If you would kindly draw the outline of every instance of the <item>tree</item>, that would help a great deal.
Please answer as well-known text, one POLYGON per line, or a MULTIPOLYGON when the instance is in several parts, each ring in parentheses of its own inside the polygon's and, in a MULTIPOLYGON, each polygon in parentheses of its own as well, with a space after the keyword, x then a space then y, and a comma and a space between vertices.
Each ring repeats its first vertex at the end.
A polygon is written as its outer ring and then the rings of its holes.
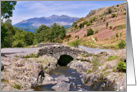
POLYGON ((15 10, 15 6, 17 1, 1 1, 1 15, 3 18, 7 18, 12 17, 12 10, 15 10))
POLYGON ((32 45, 33 44, 34 34, 31 32, 26 32, 25 36, 25 40, 27 45, 32 45))
POLYGON ((6 33, 7 31, 6 27, 5 29, 5 25, 2 21, 1 24, 1 47, 4 47, 4 40, 7 35, 6 33))
POLYGON ((26 46, 25 35, 26 34, 24 30, 21 31, 23 32, 16 31, 16 33, 13 37, 14 41, 12 43, 12 47, 22 47, 26 46))

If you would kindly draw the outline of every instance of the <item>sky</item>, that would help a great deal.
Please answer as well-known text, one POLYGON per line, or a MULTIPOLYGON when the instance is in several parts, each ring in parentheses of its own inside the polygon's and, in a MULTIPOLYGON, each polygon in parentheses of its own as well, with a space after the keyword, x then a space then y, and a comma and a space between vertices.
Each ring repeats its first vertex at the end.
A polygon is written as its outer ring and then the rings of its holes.
POLYGON ((17 3, 15 7, 15 10, 13 10, 13 16, 9 19, 12 19, 12 24, 15 24, 23 20, 30 19, 28 18, 41 17, 48 17, 52 15, 67 15, 71 17, 76 17, 81 18, 79 17, 84 17, 92 10, 104 7, 106 7, 122 3, 126 2, 124 1, 17 1, 17 3))

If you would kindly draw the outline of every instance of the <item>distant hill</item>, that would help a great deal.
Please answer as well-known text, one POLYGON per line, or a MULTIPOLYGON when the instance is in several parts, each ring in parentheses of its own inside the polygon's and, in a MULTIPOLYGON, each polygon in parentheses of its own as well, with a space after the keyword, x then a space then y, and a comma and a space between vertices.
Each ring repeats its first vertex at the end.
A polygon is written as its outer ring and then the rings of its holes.
POLYGON ((118 48, 118 45, 121 40, 124 40, 126 43, 126 3, 121 3, 123 4, 113 5, 115 6, 104 7, 94 10, 92 10, 84 17, 78 19, 72 26, 72 27, 67 30, 67 35, 68 35, 64 41, 66 44, 69 43, 70 43, 76 40, 80 40, 81 41, 80 44, 85 46, 99 48, 118 48), (90 29, 90 33, 89 31, 90 29))
POLYGON ((39 26, 43 25, 50 26, 54 23, 58 23, 57 24, 65 26, 66 29, 70 27, 71 27, 71 26, 73 22, 78 20, 78 18, 76 17, 71 17, 64 15, 59 16, 57 15, 53 15, 49 17, 44 17, 36 18, 38 17, 27 19, 28 20, 24 20, 12 26, 19 27, 17 28, 22 29, 26 31, 30 31, 35 32, 35 31, 39 26))

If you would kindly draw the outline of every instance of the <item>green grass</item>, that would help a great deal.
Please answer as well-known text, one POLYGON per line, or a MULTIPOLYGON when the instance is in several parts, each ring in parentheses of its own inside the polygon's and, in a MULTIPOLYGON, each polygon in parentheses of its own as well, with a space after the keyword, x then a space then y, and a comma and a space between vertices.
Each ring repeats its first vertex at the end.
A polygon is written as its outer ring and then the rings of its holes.
POLYGON ((121 24, 123 25, 119 25, 114 28, 114 30, 118 30, 125 29, 126 28, 126 24, 121 24))
POLYGON ((109 56, 107 60, 108 61, 114 60, 118 58, 118 56, 109 56))
POLYGON ((99 66, 100 60, 96 58, 98 57, 93 57, 92 62, 93 67, 96 67, 98 64, 99 66))
POLYGON ((76 40, 74 41, 73 41, 67 44, 70 46, 73 47, 78 47, 80 44, 80 40, 76 40))
POLYGON ((32 54, 25 56, 22 57, 24 58, 37 58, 37 56, 36 55, 32 53, 32 54))
POLYGON ((17 55, 15 55, 15 57, 20 57, 17 55))

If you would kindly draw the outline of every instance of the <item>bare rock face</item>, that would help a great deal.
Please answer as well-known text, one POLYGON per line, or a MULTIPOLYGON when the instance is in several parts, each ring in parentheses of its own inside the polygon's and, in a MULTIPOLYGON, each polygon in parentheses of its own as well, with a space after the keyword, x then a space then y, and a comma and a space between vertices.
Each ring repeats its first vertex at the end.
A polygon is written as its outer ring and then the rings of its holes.
POLYGON ((23 58, 17 57, 19 58, 11 57, 2 57, 1 63, 2 63, 3 66, 4 64, 4 69, 5 70, 1 71, 1 78, 2 82, 1 83, 2 89, 0 90, 5 91, 18 91, 18 90, 20 91, 31 90, 31 88, 38 86, 37 81, 38 73, 40 72, 41 68, 40 68, 42 64, 45 67, 43 68, 48 67, 45 70, 45 72, 48 72, 56 67, 55 64, 56 59, 55 61, 55 59, 51 57, 45 56, 46 57, 32 58, 23 58), (47 65, 50 63, 50 66, 47 65))
POLYGON ((70 89, 70 84, 63 81, 60 82, 56 84, 56 85, 52 87, 53 90, 58 91, 69 91, 70 89))

